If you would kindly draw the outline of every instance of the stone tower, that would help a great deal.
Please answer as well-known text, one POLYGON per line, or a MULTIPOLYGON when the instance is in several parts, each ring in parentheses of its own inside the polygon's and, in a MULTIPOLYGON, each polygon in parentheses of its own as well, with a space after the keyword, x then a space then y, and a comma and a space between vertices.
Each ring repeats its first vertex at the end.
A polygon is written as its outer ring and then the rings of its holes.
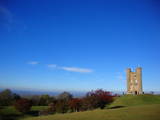
POLYGON ((143 94, 142 85, 142 68, 141 67, 137 67, 135 72, 132 72, 130 68, 127 69, 127 94, 143 94))

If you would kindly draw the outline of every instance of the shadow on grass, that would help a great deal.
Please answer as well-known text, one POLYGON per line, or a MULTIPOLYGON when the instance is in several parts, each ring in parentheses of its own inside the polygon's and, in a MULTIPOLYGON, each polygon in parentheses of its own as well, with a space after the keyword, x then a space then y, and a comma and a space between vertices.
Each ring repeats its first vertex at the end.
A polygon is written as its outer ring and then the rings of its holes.
POLYGON ((27 115, 34 116, 39 116, 39 111, 34 110, 33 112, 33 110, 29 112, 28 111, 27 115))
POLYGON ((9 114, 7 115, 0 115, 0 120, 16 120, 24 115, 17 115, 13 114, 9 114))
POLYGON ((0 113, 0 120, 19 120, 20 118, 24 118, 26 116, 39 116, 39 111, 30 111, 30 112, 23 114, 6 114, 8 113, 4 114, 0 113))
POLYGON ((108 108, 110 109, 116 109, 126 107, 124 106, 114 106, 112 107, 108 108))

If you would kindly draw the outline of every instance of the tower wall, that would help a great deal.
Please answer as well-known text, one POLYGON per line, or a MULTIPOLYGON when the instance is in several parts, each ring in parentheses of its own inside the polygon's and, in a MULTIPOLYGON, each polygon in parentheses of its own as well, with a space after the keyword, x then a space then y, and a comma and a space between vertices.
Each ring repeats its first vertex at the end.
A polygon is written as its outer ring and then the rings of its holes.
POLYGON ((130 77, 131 69, 129 68, 125 71, 127 72, 126 76, 127 80, 127 93, 129 93, 130 85, 130 77))
POLYGON ((137 67, 135 72, 132 72, 130 68, 129 67, 126 71, 127 87, 127 94, 142 94, 143 93, 142 84, 142 68, 141 67, 137 67))
POLYGON ((138 67, 136 70, 136 76, 138 83, 138 93, 141 94, 142 94, 142 68, 138 67))

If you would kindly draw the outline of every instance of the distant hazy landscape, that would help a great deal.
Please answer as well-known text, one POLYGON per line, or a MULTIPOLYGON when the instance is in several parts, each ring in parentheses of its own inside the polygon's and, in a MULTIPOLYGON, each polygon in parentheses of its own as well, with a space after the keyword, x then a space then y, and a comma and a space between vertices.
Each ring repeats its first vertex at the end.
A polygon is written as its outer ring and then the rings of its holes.
MULTIPOLYGON (((46 94, 55 96, 61 93, 61 92, 65 92, 63 91, 53 91, 55 90, 51 91, 46 91, 32 90, 17 90, 13 89, 12 91, 15 93, 16 93, 23 96, 32 95, 41 95, 46 94)), ((69 91, 73 96, 80 97, 85 95, 88 91, 69 91)), ((160 94, 160 91, 144 91, 144 93, 149 94, 153 93, 156 94, 160 94)), ((115 94, 118 94, 123 95, 121 94, 126 93, 126 91, 110 91, 115 94)), ((4 90, 5 89, 0 88, 0 92, 4 90)))

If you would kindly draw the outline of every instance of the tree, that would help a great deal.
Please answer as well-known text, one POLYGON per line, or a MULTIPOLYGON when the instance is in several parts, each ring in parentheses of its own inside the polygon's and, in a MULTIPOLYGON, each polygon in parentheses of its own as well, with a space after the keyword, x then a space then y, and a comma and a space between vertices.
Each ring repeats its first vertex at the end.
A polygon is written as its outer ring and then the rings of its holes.
POLYGON ((74 98, 69 101, 69 106, 72 111, 77 112, 80 110, 82 104, 82 100, 78 98, 74 98))
POLYGON ((41 95, 39 102, 39 106, 40 105, 44 106, 45 104, 45 106, 49 104, 48 103, 49 95, 41 95))
POLYGON ((48 107, 49 105, 48 111, 52 113, 55 113, 56 111, 56 105, 57 101, 55 99, 55 101, 49 104, 48 107))
POLYGON ((29 112, 32 106, 31 101, 27 99, 23 98, 18 100, 17 100, 15 104, 14 105, 15 108, 20 112, 25 113, 29 112))
POLYGON ((69 101, 71 98, 72 100, 72 94, 71 94, 68 92, 64 92, 62 93, 58 96, 59 101, 60 100, 62 100, 69 101))
POLYGON ((12 94, 14 95, 12 95, 14 100, 16 101, 17 100, 21 99, 21 96, 15 93, 12 94))
POLYGON ((66 113, 68 110, 68 104, 66 100, 58 100, 55 106, 56 106, 56 112, 61 113, 66 113))
POLYGON ((92 109, 100 107, 102 109, 106 106, 104 105, 111 103, 113 101, 113 97, 111 93, 112 92, 104 91, 101 89, 99 89, 95 91, 88 92, 85 98, 84 97, 83 107, 84 105, 88 108, 86 109, 92 109))
POLYGON ((84 111, 85 110, 92 110, 98 107, 98 100, 96 96, 88 96, 87 94, 87 96, 83 98, 82 103, 82 107, 80 108, 84 111))
POLYGON ((33 97, 32 95, 30 99, 31 101, 33 106, 37 106, 40 105, 40 96, 38 95, 33 95, 33 97))
POLYGON ((54 102, 55 98, 50 96, 46 94, 41 96, 39 101, 39 105, 48 105, 53 102, 54 102))
POLYGON ((13 96, 13 92, 12 94, 11 90, 7 89, 1 92, 0 93, 0 105, 3 106, 7 106, 12 104, 14 97, 13 96))
POLYGON ((99 99, 99 106, 102 110, 105 106, 105 105, 111 103, 113 100, 113 95, 110 93, 112 92, 104 91, 100 89, 101 90, 97 90, 96 93, 96 94, 99 99))

